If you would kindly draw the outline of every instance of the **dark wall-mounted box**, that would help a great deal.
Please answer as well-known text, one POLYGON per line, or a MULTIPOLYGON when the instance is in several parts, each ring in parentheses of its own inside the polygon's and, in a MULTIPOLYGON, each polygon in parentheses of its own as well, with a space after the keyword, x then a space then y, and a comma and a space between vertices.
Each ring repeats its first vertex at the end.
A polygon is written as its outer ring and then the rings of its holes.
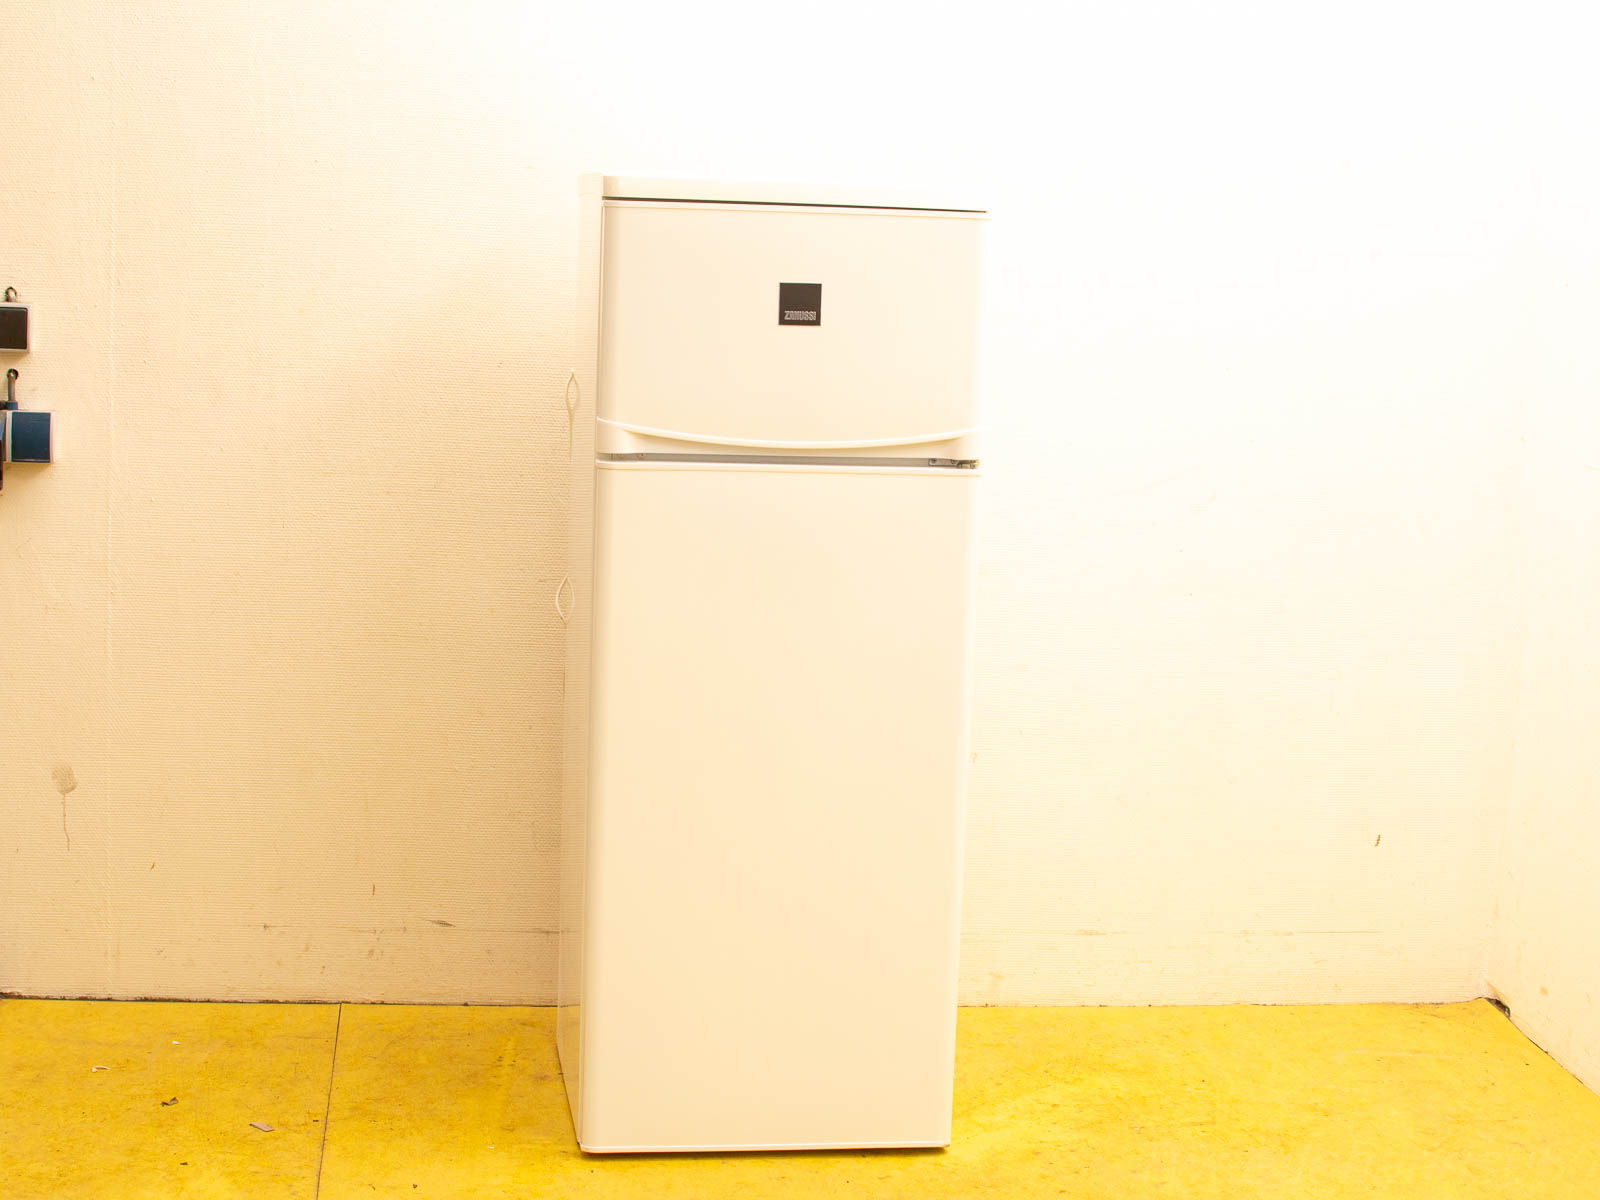
POLYGON ((29 350, 29 311, 27 306, 12 304, 0 304, 0 352, 22 352, 29 350))

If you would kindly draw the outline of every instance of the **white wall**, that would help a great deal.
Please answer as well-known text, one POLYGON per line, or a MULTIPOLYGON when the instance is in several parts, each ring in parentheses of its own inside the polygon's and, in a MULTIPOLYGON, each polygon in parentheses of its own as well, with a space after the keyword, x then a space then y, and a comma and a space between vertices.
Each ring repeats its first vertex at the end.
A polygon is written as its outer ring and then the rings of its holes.
POLYGON ((1592 228, 1587 244, 1575 239, 1542 267, 1529 311, 1530 375, 1527 542, 1523 570, 1528 601, 1516 728, 1515 767, 1499 882, 1490 981, 1520 1027, 1594 1088, 1600 1089, 1600 625, 1600 361, 1595 354, 1595 331, 1600 328, 1600 229, 1592 228))
POLYGON ((0 190, 0 270, 37 306, 38 350, 21 362, 23 399, 60 413, 60 464, 9 478, 0 502, 0 694, 10 715, 0 763, 0 814, 10 869, 0 876, 0 989, 37 993, 542 1001, 552 996, 560 657, 549 592, 561 570, 563 415, 580 171, 861 181, 979 190, 993 205, 986 505, 963 993, 970 1002, 1453 999, 1481 992, 1514 727, 1521 366, 1516 292, 1533 231, 1557 247, 1587 216, 1541 206, 1593 123, 1575 90, 1581 42, 1532 11, 1507 28, 1446 7, 1103 7, 1041 27, 1036 6, 674 6, 141 4, 110 1, 10 13, 3 89, 13 114, 0 190), (70 765, 69 851, 53 772, 70 765))

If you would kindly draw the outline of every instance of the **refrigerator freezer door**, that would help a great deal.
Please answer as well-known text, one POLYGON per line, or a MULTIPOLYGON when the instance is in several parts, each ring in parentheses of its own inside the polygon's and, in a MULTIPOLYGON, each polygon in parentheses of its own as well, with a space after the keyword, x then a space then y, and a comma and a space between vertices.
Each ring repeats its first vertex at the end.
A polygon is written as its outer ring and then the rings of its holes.
POLYGON ((968 707, 972 471, 606 464, 597 473, 594 695, 581 1132, 590 1151, 945 1145, 950 1129, 968 707))
POLYGON ((800 209, 750 205, 608 202, 605 210, 598 448, 619 451, 657 448, 626 440, 631 435, 770 449, 846 449, 944 441, 973 429, 980 241, 984 223, 980 214, 882 212, 860 209, 800 209))

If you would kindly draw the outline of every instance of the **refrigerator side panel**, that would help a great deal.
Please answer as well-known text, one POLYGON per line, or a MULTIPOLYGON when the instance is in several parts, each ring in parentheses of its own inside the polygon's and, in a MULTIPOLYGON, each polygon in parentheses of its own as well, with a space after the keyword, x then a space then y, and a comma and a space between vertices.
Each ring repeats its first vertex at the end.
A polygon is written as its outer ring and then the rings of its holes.
POLYGON ((602 234, 601 176, 583 178, 579 203, 580 228, 573 369, 562 398, 568 413, 569 520, 566 574, 553 601, 559 615, 565 613, 565 664, 563 676, 564 730, 558 937, 557 1028, 558 1050, 575 1128, 582 1134, 581 1067, 585 869, 589 796, 594 480, 594 415, 597 380, 602 234))
POLYGON ((969 692, 973 471, 603 464, 597 473, 598 587, 582 1140, 589 1151, 944 1145, 950 1133, 969 692))

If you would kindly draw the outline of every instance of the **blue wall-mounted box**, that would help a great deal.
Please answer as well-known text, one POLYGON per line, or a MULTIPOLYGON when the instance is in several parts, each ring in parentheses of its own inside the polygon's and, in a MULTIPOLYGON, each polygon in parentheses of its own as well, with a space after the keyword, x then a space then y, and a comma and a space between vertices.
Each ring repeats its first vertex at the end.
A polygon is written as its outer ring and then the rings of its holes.
POLYGON ((0 412, 0 418, 5 420, 7 427, 4 431, 5 461, 17 463, 52 463, 52 413, 46 412, 13 410, 0 412))

